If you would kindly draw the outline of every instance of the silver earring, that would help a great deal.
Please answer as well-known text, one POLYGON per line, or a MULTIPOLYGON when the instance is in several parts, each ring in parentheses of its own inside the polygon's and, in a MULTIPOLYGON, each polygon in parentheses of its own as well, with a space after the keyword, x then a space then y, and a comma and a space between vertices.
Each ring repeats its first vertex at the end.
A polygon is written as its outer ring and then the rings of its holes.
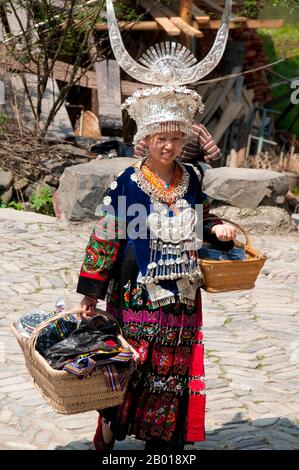
POLYGON ((144 147, 143 153, 144 157, 144 158, 148 158, 149 160, 150 156, 150 152, 148 148, 149 147, 144 147))

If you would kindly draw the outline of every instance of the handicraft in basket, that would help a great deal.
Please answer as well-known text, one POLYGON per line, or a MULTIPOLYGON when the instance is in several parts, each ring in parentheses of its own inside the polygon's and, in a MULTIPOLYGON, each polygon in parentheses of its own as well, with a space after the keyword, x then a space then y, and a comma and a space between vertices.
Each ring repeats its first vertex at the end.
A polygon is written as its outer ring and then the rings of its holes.
MULTIPOLYGON (((53 369, 45 359, 35 348, 38 335, 42 330, 52 322, 60 318, 73 314, 82 314, 82 308, 75 308, 55 315, 43 322, 34 330, 29 339, 25 338, 19 333, 14 324, 11 325, 11 329, 17 340, 23 352, 27 369, 33 380, 36 387, 54 410, 60 413, 67 414, 72 414, 94 410, 98 410, 120 405, 123 401, 126 391, 126 386, 135 367, 135 363, 132 359, 127 365, 121 365, 121 376, 116 364, 106 364, 97 369, 93 374, 81 380, 65 371, 53 369)), ((127 342, 121 335, 117 335, 123 347, 132 350, 131 346, 127 342)), ((112 316, 102 311, 98 310, 99 314, 106 320, 110 319, 115 320, 112 316)))

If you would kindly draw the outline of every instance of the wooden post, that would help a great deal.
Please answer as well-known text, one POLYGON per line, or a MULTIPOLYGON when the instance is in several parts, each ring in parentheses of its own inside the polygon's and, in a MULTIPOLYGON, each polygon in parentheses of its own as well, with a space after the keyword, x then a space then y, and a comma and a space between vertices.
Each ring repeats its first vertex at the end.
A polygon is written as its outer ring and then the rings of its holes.
POLYGON ((120 110, 121 102, 120 70, 116 60, 110 60, 98 62, 95 63, 96 74, 98 89, 99 113, 102 135, 106 135, 113 136, 122 134, 122 125, 123 127, 121 108, 120 110))
MULTIPOLYGON (((179 11, 180 17, 187 23, 191 25, 192 23, 192 8, 193 0, 180 0, 179 11)), ((182 32, 181 37, 181 42, 188 48, 190 48, 191 44, 191 40, 190 36, 182 32)))

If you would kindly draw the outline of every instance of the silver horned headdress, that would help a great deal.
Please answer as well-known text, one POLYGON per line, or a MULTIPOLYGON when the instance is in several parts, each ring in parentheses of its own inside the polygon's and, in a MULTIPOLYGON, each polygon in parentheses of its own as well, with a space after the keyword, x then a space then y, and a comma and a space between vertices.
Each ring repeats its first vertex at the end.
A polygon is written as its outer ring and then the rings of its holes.
POLYGON ((187 134, 192 134, 191 124, 197 110, 201 111, 203 107, 200 96, 194 91, 188 89, 183 85, 196 83, 211 72, 218 64, 221 59, 225 49, 228 37, 232 0, 227 0, 223 14, 221 24, 216 36, 213 46, 205 58, 198 62, 190 50, 178 43, 170 42, 161 43, 151 47, 140 57, 140 63, 134 60, 124 46, 114 11, 112 0, 107 0, 107 17, 110 41, 113 52, 118 63, 125 72, 138 81, 156 86, 153 88, 135 92, 132 96, 126 100, 123 106, 132 118, 136 120, 138 130, 135 138, 135 142, 151 133, 167 130, 166 122, 172 123, 168 130, 180 130, 187 134))

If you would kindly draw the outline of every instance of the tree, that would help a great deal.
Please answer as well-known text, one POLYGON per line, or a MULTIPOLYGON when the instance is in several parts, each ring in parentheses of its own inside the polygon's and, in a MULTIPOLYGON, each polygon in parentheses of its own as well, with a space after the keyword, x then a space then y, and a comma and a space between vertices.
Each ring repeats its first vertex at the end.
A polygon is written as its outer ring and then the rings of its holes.
POLYGON ((72 86, 77 84, 93 66, 94 61, 101 59, 105 54, 103 44, 104 38, 97 39, 96 46, 90 41, 95 29, 95 25, 99 20, 105 8, 105 1, 65 0, 0 0, 0 12, 5 31, 4 40, 1 46, 1 63, 15 69, 22 80, 23 86, 33 114, 35 123, 35 135, 39 137, 45 136, 56 114, 65 101, 72 86), (50 81, 54 79, 54 71, 57 61, 62 59, 69 64, 68 81, 63 84, 54 100, 45 122, 42 122, 42 102, 50 81), (36 78, 34 83, 36 100, 32 100, 32 87, 28 80, 28 75, 33 73, 36 78), (12 24, 11 18, 15 21, 12 24))

